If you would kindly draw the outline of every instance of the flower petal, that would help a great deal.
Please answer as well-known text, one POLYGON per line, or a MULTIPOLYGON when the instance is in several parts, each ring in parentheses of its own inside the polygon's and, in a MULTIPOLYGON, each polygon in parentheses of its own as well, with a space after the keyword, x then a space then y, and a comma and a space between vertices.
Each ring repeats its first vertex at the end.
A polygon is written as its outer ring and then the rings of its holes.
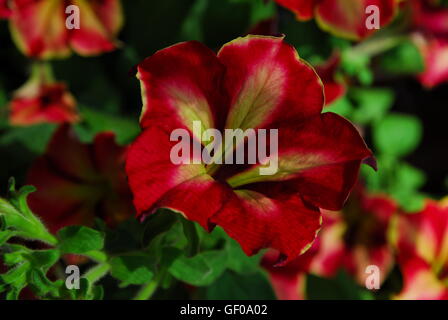
POLYGON ((117 46, 115 37, 121 27, 123 18, 122 15, 120 1, 116 0, 72 0, 73 4, 79 7, 82 16, 79 29, 71 29, 69 33, 70 37, 70 44, 76 52, 82 55, 95 55, 114 50, 117 46))
POLYGON ((279 124, 278 157, 278 171, 271 175, 260 175, 261 164, 253 165, 248 169, 227 179, 228 184, 235 188, 245 185, 266 183, 265 189, 271 188, 277 183, 291 186, 291 190, 300 194, 306 200, 318 207, 330 210, 337 210, 341 209, 357 178, 360 165, 363 160, 372 156, 372 154, 353 125, 338 115, 331 113, 326 113, 308 120, 301 125, 290 123, 279 124))
POLYGON ((274 250, 270 250, 263 256, 262 265, 267 271, 269 275, 269 279, 272 285, 276 295, 279 300, 305 300, 306 280, 307 272, 310 261, 313 257, 311 249, 287 265, 283 266, 274 266, 278 255, 274 250))
POLYGON ((73 123, 78 121, 79 117, 76 108, 76 103, 74 98, 66 89, 65 83, 53 83, 51 84, 36 84, 35 89, 28 87, 23 91, 19 88, 10 104, 11 113, 10 114, 10 124, 17 125, 26 126, 39 123, 73 123), (35 92, 28 91, 30 89, 35 92))
POLYGON ((315 0, 276 0, 277 3, 295 13, 297 17, 297 19, 302 20, 308 20, 314 17, 314 7, 315 6, 317 1, 315 0))
POLYGON ((225 100, 219 92, 224 73, 224 68, 212 51, 198 42, 192 41, 178 44, 159 51, 152 56, 144 60, 138 67, 138 77, 141 81, 143 105, 141 117, 141 126, 145 128, 154 121, 165 123, 169 118, 170 124, 170 130, 181 128, 186 128, 192 131, 193 121, 201 121, 203 129, 212 128, 219 128, 218 119, 224 118, 223 112, 226 104, 225 100))
POLYGON ((397 228, 397 236, 396 241, 398 248, 402 255, 407 256, 415 255, 421 258, 425 261, 433 266, 436 272, 442 271, 444 267, 448 269, 448 207, 444 207, 433 201, 428 200, 424 208, 421 212, 413 214, 401 214, 398 219, 397 228))
POLYGON ((309 267, 309 271, 323 277, 334 277, 339 269, 344 266, 344 260, 346 252, 346 249, 343 237, 346 229, 340 212, 331 212, 324 210, 322 215, 323 217, 322 229, 314 246, 315 247, 313 259, 312 259, 309 267))
POLYGON ((43 58, 64 57, 70 55, 70 50, 68 46, 68 31, 65 25, 65 10, 64 1, 54 0, 39 0, 35 1, 23 0, 12 0, 12 14, 10 18, 10 27, 13 39, 20 50, 25 54, 35 58, 43 58))
POLYGON ((230 108, 226 128, 239 128, 244 130, 248 128, 267 128, 271 123, 286 120, 302 121, 307 118, 320 113, 324 103, 322 83, 312 68, 300 58, 294 48, 284 42, 282 37, 258 36, 249 35, 232 41, 224 45, 218 53, 218 58, 226 67, 225 89, 230 98, 230 108))
POLYGON ((448 36, 448 9, 445 7, 432 7, 427 1, 415 0, 410 1, 412 11, 412 15, 414 24, 419 28, 424 30, 431 34, 438 36, 444 37, 448 36))
POLYGON ((403 276, 403 283, 404 283, 402 291, 394 299, 409 300, 435 300, 439 299, 444 300, 448 299, 448 289, 442 282, 437 279, 430 267, 426 262, 417 256, 402 258, 399 261, 403 276))
POLYGON ((427 39, 420 36, 415 36, 414 38, 423 56, 425 63, 425 71, 418 76, 420 81, 425 87, 431 88, 448 81, 448 41, 441 38, 437 38, 427 39))
POLYGON ((255 254, 262 248, 272 248, 278 250, 281 254, 276 264, 283 265, 305 252, 315 239, 321 223, 321 216, 318 209, 307 205, 297 196, 291 196, 285 199, 278 200, 250 190, 236 190, 233 196, 220 211, 211 218, 211 222, 222 227, 228 235, 238 241, 247 255, 255 254))
POLYGON ((346 91, 346 86, 340 81, 336 78, 336 71, 339 66, 340 62, 340 54, 335 54, 323 64, 316 66, 316 71, 319 76, 323 82, 324 86, 325 100, 325 105, 327 106, 331 104, 338 99, 344 95, 346 91))
MULTIPOLYGON (((126 170, 130 186, 134 196, 134 204, 137 210, 138 215, 149 213, 161 206, 155 206, 158 200, 162 200, 164 195, 172 189, 185 182, 192 181, 196 178, 204 177, 205 171, 203 164, 193 164, 177 165, 172 162, 170 158, 170 153, 171 149, 177 142, 170 142, 170 132, 154 125, 145 129, 129 148, 126 157, 126 170)), ((167 201, 163 201, 163 205, 167 205, 167 201)))
POLYGON ((368 17, 366 10, 368 6, 373 5, 377 6, 379 10, 380 26, 382 27, 391 22, 395 15, 397 7, 397 0, 321 0, 316 7, 316 19, 322 29, 342 37, 355 40, 359 40, 368 36, 378 30, 374 29, 370 30, 366 27, 366 21, 368 17))

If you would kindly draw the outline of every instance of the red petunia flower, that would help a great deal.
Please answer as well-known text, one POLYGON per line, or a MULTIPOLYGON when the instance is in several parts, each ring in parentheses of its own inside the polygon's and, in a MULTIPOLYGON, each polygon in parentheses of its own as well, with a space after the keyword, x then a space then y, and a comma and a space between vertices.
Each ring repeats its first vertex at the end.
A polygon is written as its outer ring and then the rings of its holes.
POLYGON ((438 38, 424 37, 416 33, 413 37, 414 41, 419 49, 424 60, 425 68, 423 72, 417 76, 418 78, 425 87, 431 88, 448 81, 448 39, 438 38))
POLYGON ((413 25, 416 31, 412 38, 422 54, 425 66, 424 71, 418 77, 421 83, 426 87, 431 88, 448 81, 448 9, 434 5, 431 1, 414 0, 409 3, 411 11, 411 17, 413 25))
POLYGON ((385 26, 391 22, 395 16, 397 9, 399 3, 395 0, 274 0, 279 4, 295 13, 299 20, 308 20, 314 17, 321 28, 337 36, 355 40, 360 40, 374 33, 377 29, 367 29, 366 22, 369 16, 365 10, 371 5, 376 5, 379 10, 380 27, 385 26))
MULTIPOLYGON (((322 83, 312 68, 301 59, 293 47, 283 42, 283 38, 256 36, 247 36, 230 42, 222 47, 217 55, 202 44, 193 41, 178 44, 162 50, 142 62, 138 67, 138 76, 142 86, 143 106, 140 122, 143 131, 131 146, 127 155, 126 169, 138 214, 142 218, 160 208, 167 208, 181 213, 187 218, 197 222, 210 232, 217 224, 240 243, 246 254, 251 255, 263 248, 272 247, 281 253, 280 261, 285 263, 303 253, 312 243, 320 226, 320 208, 337 210, 342 207, 356 179, 362 161, 372 157, 372 153, 351 123, 336 114, 330 113, 321 114, 324 101, 322 83), (206 164, 202 162, 195 164, 173 164, 169 155, 176 142, 170 141, 170 134, 179 127, 192 134, 191 143, 199 145, 201 138, 194 135, 193 121, 200 121, 204 130, 212 128, 222 131, 226 129, 278 129, 278 171, 272 175, 261 175, 259 169, 266 166, 257 163, 252 165, 206 164)), ((232 141, 224 141, 225 153, 235 147, 232 141)))
MULTIPOLYGON (((279 299, 297 300, 305 298, 305 288, 306 274, 311 273, 326 277, 334 277, 339 269, 343 269, 354 277, 360 285, 364 286, 366 278, 366 267, 373 264, 379 268, 381 283, 385 280, 393 265, 393 248, 388 244, 387 231, 390 227, 391 219, 397 208, 395 203, 384 195, 369 195, 362 189, 358 188, 351 195, 344 209, 340 212, 333 212, 325 211, 323 215, 323 226, 318 238, 309 251, 295 260, 289 265, 284 267, 270 267, 265 263, 263 264, 268 270, 272 284, 279 299)), ((263 259, 269 261, 270 257, 268 256, 263 259)))
POLYGON ((321 233, 318 252, 314 257, 310 269, 314 273, 326 276, 334 276, 338 269, 342 268, 355 277, 359 284, 364 285, 366 277, 366 266, 373 265, 378 267, 381 275, 380 280, 384 282, 393 264, 393 251, 388 242, 387 233, 390 226, 392 216, 396 213, 397 207, 394 201, 383 195, 370 195, 359 189, 353 193, 344 209, 340 213, 328 212, 324 213, 329 226, 321 233))
POLYGON ((68 125, 63 125, 56 131, 45 154, 37 159, 28 172, 27 183, 36 187, 37 191, 31 194, 28 199, 30 207, 35 213, 42 217, 51 230, 55 232, 62 227, 75 224, 92 225, 95 217, 100 217, 112 226, 135 214, 132 204, 132 196, 127 184, 124 169, 124 156, 126 149, 116 144, 114 134, 105 132, 97 135, 92 144, 84 144, 80 142, 68 125))
POLYGON ((424 0, 411 0, 410 5, 411 4, 413 25, 420 30, 424 32, 435 36, 446 37, 448 36, 448 8, 442 7, 439 5, 434 5, 434 1, 424 0))
POLYGON ((10 111, 9 120, 12 125, 26 126, 41 123, 63 123, 67 122, 72 123, 78 121, 79 117, 76 108, 76 102, 73 96, 66 89, 65 83, 54 82, 44 66, 40 65, 35 65, 30 79, 19 89, 15 92, 12 100, 9 105, 10 111))
POLYGON ((402 291, 395 297, 398 299, 415 300, 438 299, 448 299, 448 202, 444 202, 438 203, 432 200, 428 200, 424 208, 421 212, 414 214, 409 214, 403 213, 398 216, 396 225, 394 241, 397 247, 398 255, 398 262, 402 272, 404 285, 402 291))
POLYGON ((121 28, 123 20, 120 0, 71 0, 67 1, 61 0, 11 0, 11 7, 10 26, 13 38, 21 51, 31 57, 44 59, 65 57, 69 55, 72 49, 80 55, 95 55, 114 50, 118 44, 115 38, 121 28), (76 5, 79 9, 79 29, 67 28, 66 21, 74 11, 65 12, 68 5, 76 5))

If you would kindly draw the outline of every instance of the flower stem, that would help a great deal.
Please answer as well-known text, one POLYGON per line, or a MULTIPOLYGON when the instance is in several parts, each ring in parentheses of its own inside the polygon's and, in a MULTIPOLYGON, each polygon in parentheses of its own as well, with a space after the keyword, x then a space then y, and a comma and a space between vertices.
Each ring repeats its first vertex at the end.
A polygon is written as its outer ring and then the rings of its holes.
POLYGON ((103 263, 107 261, 107 257, 106 253, 103 252, 98 250, 93 250, 95 251, 90 251, 84 254, 84 255, 92 260, 97 262, 99 263, 103 263))
POLYGON ((88 280, 90 284, 92 284, 96 282, 106 275, 109 271, 111 266, 107 263, 101 263, 89 269, 83 277, 87 279, 88 280))
POLYGON ((392 36, 388 37, 382 36, 384 37, 380 37, 372 38, 353 47, 349 51, 349 55, 360 55, 358 54, 366 55, 371 57, 377 55, 390 49, 407 40, 409 38, 406 36, 396 36, 392 37, 392 36))
POLYGON ((150 299, 153 294, 157 288, 158 286, 158 280, 155 278, 149 282, 140 289, 140 290, 134 298, 134 300, 146 300, 150 299))

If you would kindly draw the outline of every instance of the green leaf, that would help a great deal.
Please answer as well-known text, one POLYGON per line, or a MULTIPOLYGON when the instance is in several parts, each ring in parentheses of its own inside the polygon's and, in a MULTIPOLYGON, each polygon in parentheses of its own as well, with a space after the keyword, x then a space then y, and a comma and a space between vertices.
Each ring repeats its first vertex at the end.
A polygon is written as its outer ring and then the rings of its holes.
POLYGON ((13 268, 12 268, 5 273, 0 275, 0 281, 4 283, 13 285, 16 282, 21 282, 23 278, 27 273, 31 266, 29 262, 24 262, 20 264, 19 264, 13 268))
POLYGON ((354 107, 350 101, 346 96, 345 96, 338 99, 328 106, 325 111, 327 111, 335 113, 341 116, 351 118, 351 116, 354 110, 354 107))
POLYGON ((141 254, 136 255, 126 255, 115 257, 110 261, 111 269, 111 275, 115 278, 122 281, 121 286, 134 285, 140 285, 144 284, 148 282, 153 278, 154 274, 152 270, 153 266, 153 262, 148 256, 141 254))
POLYGON ((16 236, 32 240, 39 240, 49 244, 55 244, 56 240, 47 230, 38 217, 35 216, 29 208, 27 202, 27 196, 36 189, 32 186, 24 186, 17 192, 15 188, 15 181, 12 177, 9 182, 8 192, 9 198, 7 199, 0 198, 0 213, 2 229, 8 229, 16 231, 16 236))
POLYGON ((16 232, 7 230, 5 231, 0 231, 0 246, 7 242, 10 238, 16 235, 16 232))
POLYGON ((33 291, 35 293, 39 296, 43 297, 50 293, 56 297, 59 293, 59 288, 62 284, 62 281, 53 282, 47 278, 45 274, 40 270, 34 267, 28 274, 27 280, 29 285, 33 291))
POLYGON ((60 257, 60 253, 58 250, 54 249, 50 249, 48 250, 39 250, 33 251, 27 255, 28 259, 35 268, 40 268, 45 272, 58 261, 60 257))
POLYGON ((41 154, 45 151, 47 144, 56 128, 56 125, 50 124, 41 124, 37 125, 23 127, 15 127, 10 129, 4 134, 0 138, 0 145, 9 145, 15 143, 19 143, 23 145, 28 149, 37 154, 41 154))
POLYGON ((227 244, 226 249, 228 257, 228 268, 240 274, 244 274, 255 273, 260 270, 260 262, 262 255, 261 253, 253 256, 249 257, 245 254, 238 243, 234 240, 229 238, 227 244))
POLYGON ((24 246, 20 245, 15 245, 9 244, 8 247, 8 252, 3 255, 3 261, 5 265, 9 266, 13 266, 20 263, 25 261, 28 263, 27 259, 25 257, 27 254, 31 252, 31 250, 24 246))
POLYGON ((374 127, 373 138, 376 148, 381 152, 388 155, 399 157, 404 156, 412 152, 420 143, 422 136, 422 125, 418 118, 412 116, 401 114, 390 114, 378 122, 374 127))
POLYGON ((177 279, 196 286, 204 286, 209 285, 215 281, 225 270, 227 263, 227 254, 222 251, 207 251, 190 258, 184 256, 179 258, 173 262, 168 271, 177 279))
POLYGON ((107 113, 96 111, 89 108, 82 108, 81 114, 84 121, 81 123, 75 126, 75 130, 82 142, 91 142, 98 133, 107 131, 111 131, 115 133, 117 142, 122 145, 130 142, 137 136, 140 131, 138 124, 133 120, 111 115, 107 113))
POLYGON ((158 211, 146 219, 144 223, 144 229, 142 237, 142 243, 145 247, 155 238, 159 235, 164 233, 171 229, 173 226, 179 219, 178 215, 172 211, 165 209, 159 209, 158 211))
POLYGON ((208 4, 208 0, 196 0, 186 17, 181 28, 180 37, 183 39, 194 40, 199 41, 203 41, 203 36, 202 21, 208 4))
POLYGON ((206 299, 217 300, 271 300, 275 299, 275 295, 271 286, 268 280, 264 274, 260 272, 248 275, 239 275, 233 272, 227 271, 220 278, 207 288, 206 295, 206 299))
POLYGON ((401 163, 396 170, 396 180, 399 188, 409 190, 416 190, 423 186, 426 181, 425 175, 423 171, 405 163, 401 163))
POLYGON ((309 274, 306 281, 306 297, 311 300, 372 300, 373 296, 369 291, 361 287, 357 284, 354 281, 346 272, 341 271, 333 278, 324 278, 309 274))
POLYGON ((357 107, 351 118, 355 123, 363 124, 367 124, 371 122, 378 121, 383 118, 387 111, 391 108, 394 101, 394 92, 388 89, 376 88, 357 88, 350 90, 350 96, 356 103, 357 107))
POLYGON ((398 202, 401 208, 405 211, 410 213, 414 212, 418 212, 422 210, 424 207, 427 196, 414 192, 412 192, 396 190, 391 193, 392 197, 398 202))
POLYGON ((81 300, 86 300, 90 287, 90 285, 89 280, 83 277, 81 277, 79 283, 79 290, 74 290, 76 299, 81 300))
POLYGON ((199 238, 195 223, 191 221, 185 219, 181 219, 182 223, 184 234, 187 239, 188 242, 186 250, 187 250, 187 256, 193 256, 199 252, 199 238))
POLYGON ((66 253, 81 254, 96 250, 102 250, 104 243, 104 235, 100 232, 90 228, 83 226, 70 226, 62 229, 58 232, 58 237, 60 240, 59 248, 62 253, 66 253))
POLYGON ((424 61, 419 49, 413 42, 409 40, 404 42, 383 54, 380 60, 380 66, 385 70, 390 73, 401 74, 415 74, 424 71, 424 61))
POLYGON ((96 285, 94 286, 93 286, 91 294, 87 296, 88 299, 93 300, 103 300, 104 296, 104 289, 102 286, 96 285))

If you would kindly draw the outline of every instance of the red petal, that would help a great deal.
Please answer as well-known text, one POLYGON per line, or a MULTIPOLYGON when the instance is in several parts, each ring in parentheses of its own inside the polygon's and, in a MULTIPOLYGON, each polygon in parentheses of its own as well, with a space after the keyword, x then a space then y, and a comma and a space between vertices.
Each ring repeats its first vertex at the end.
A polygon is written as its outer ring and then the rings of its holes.
POLYGON ((223 121, 226 101, 220 93, 220 87, 224 73, 224 69, 213 52, 202 44, 193 41, 178 44, 157 52, 152 56, 144 60, 138 67, 138 77, 141 82, 143 102, 143 107, 141 117, 141 125, 144 129, 154 120, 164 125, 168 118, 171 125, 170 130, 177 128, 191 128, 195 120, 200 121, 205 128, 219 128, 218 120, 223 121))
POLYGON ((71 2, 79 7, 80 15, 80 29, 71 29, 69 34, 70 38, 70 44, 80 55, 95 55, 113 50, 117 47, 115 38, 122 24, 122 15, 120 1, 116 0, 94 0, 88 2, 84 0, 72 0, 71 2))
POLYGON ((361 162, 372 155, 359 134, 352 124, 338 115, 331 113, 325 113, 320 116, 314 117, 299 125, 295 123, 284 123, 278 125, 279 131, 278 171, 272 175, 259 175, 260 165, 255 165, 246 170, 227 179, 228 183, 234 187, 253 184, 258 188, 262 188, 263 192, 279 185, 290 188, 291 192, 297 192, 306 200, 318 207, 331 210, 337 210, 341 209, 356 181, 361 162))
POLYGON ((378 30, 374 29, 370 30, 366 27, 366 21, 368 17, 366 13, 366 8, 371 5, 375 5, 378 7, 380 16, 380 26, 382 27, 390 23, 393 19, 397 10, 397 1, 393 0, 321 0, 316 7, 316 17, 317 21, 322 28, 338 36, 356 40, 364 38, 378 30))
POLYGON ((417 36, 414 39, 419 47, 423 56, 425 63, 425 71, 418 76, 423 85, 430 88, 448 81, 448 41, 440 38, 428 39, 417 36))
POLYGON ((404 286, 402 291, 397 298, 404 299, 448 299, 448 287, 442 282, 448 269, 448 207, 428 199, 425 207, 421 212, 414 214, 410 214, 402 213, 397 219, 396 228, 394 231, 395 238, 393 238, 397 247, 398 255, 398 261, 404 277, 404 286))
POLYGON ((319 0, 275 0, 277 3, 290 10, 295 13, 298 19, 301 20, 307 20, 311 19, 314 15, 314 7, 319 0))
POLYGON ((315 72, 308 64, 301 60, 293 47, 287 44, 279 37, 257 36, 250 35, 232 41, 222 47, 218 54, 219 59, 226 67, 225 87, 230 99, 230 108, 226 128, 240 128, 244 130, 248 128, 264 128, 275 122, 286 120, 302 121, 308 117, 319 114, 322 109, 324 100, 323 95, 322 84, 315 72))
POLYGON ((325 101, 325 105, 328 106, 341 97, 346 94, 346 88, 344 84, 336 79, 336 71, 339 66, 340 62, 340 58, 339 54, 334 54, 328 61, 321 65, 316 66, 316 71, 322 81, 324 85, 325 101))
POLYGON ((414 256, 399 260, 403 276, 403 289, 394 299, 411 300, 448 300, 448 290, 445 284, 436 277, 431 268, 426 262, 417 256, 414 256))
POLYGON ((308 249, 314 240, 320 227, 320 213, 318 209, 304 204, 298 196, 292 196, 287 199, 278 200, 267 197, 260 193, 248 190, 236 190, 234 196, 228 200, 222 210, 211 218, 212 222, 220 226, 233 238, 238 241, 247 255, 252 255, 264 248, 273 248, 279 251, 281 255, 277 265, 282 265, 297 257, 308 249))
POLYGON ((448 9, 443 7, 433 7, 428 4, 427 1, 417 0, 411 0, 411 7, 414 23, 418 28, 422 29, 431 34, 438 36, 444 37, 448 36, 448 9))
POLYGON ((21 51, 30 56, 37 58, 42 58, 63 57, 69 55, 70 51, 68 45, 68 31, 65 25, 65 8, 64 1, 55 1, 39 0, 35 1, 25 0, 12 0, 12 14, 10 18, 10 25, 13 38, 21 51))
POLYGON ((170 131, 154 126, 149 126, 143 132, 133 143, 128 150, 126 158, 126 170, 130 186, 134 196, 134 203, 139 215, 145 213, 153 213, 155 203, 163 197, 166 193, 184 182, 189 181, 201 176, 205 173, 204 166, 200 164, 180 165, 173 164, 170 158, 170 153, 171 149, 177 142, 170 142, 170 131))

